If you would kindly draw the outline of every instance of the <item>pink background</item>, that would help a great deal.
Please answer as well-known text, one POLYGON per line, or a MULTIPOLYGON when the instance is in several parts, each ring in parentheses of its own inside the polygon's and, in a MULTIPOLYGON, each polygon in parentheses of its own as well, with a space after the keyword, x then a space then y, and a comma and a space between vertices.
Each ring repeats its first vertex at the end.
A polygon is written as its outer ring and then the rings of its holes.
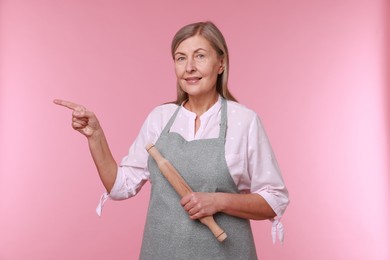
POLYGON ((98 114, 117 162, 125 155, 146 116, 153 107, 175 98, 175 78, 170 53, 170 42, 174 33, 184 24, 202 20, 213 20, 225 35, 231 54, 230 88, 240 102, 258 112, 265 125, 291 195, 291 203, 283 219, 286 230, 285 244, 272 246, 269 221, 252 222, 260 259, 365 259, 388 260, 390 240, 389 166, 390 144, 390 73, 389 2, 384 0, 252 1, 194 1, 94 1, 4 0, 0 2, 0 209, 0 260, 29 259, 138 259, 149 194, 149 183, 145 186, 139 195, 131 200, 108 203, 101 219, 93 211, 103 190, 89 154, 85 138, 70 128, 70 111, 51 104, 53 98, 62 98, 81 103, 98 114))

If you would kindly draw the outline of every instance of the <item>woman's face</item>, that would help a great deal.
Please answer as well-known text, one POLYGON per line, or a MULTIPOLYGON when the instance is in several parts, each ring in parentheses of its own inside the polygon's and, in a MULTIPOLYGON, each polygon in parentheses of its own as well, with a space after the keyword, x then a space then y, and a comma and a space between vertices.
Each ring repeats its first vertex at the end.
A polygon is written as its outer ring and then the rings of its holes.
POLYGON ((205 97, 216 93, 216 83, 218 75, 223 72, 223 59, 219 57, 207 39, 199 35, 196 35, 183 41, 177 48, 174 55, 175 69, 176 75, 179 83, 184 92, 185 92, 191 97, 205 97))

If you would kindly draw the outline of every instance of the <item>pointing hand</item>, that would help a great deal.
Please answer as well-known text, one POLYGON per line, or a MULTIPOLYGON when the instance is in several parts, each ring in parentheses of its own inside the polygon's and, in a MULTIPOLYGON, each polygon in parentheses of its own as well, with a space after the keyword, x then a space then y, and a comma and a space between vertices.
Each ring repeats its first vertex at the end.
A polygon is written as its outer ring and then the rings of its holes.
POLYGON ((72 102, 67 101, 58 99, 53 100, 53 102, 58 105, 65 107, 72 110, 72 127, 76 130, 84 135, 88 138, 94 135, 97 131, 101 130, 99 122, 97 118, 93 112, 86 109, 84 106, 76 104, 72 102))

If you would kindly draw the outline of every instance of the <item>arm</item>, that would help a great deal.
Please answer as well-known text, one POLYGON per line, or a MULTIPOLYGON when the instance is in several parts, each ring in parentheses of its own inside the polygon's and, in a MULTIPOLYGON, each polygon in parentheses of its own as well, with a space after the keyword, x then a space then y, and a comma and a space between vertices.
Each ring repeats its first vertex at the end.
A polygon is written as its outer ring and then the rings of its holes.
POLYGON ((83 135, 87 137, 90 151, 102 182, 108 192, 110 192, 115 182, 117 171, 117 164, 114 159, 109 148, 106 138, 97 118, 93 112, 89 111, 83 106, 71 102, 55 99, 54 103, 58 105, 66 107, 72 110, 72 127, 83 135))
MULTIPOLYGON (((247 156, 243 157, 245 167, 237 169, 229 169, 236 174, 240 174, 240 181, 239 185, 240 190, 251 193, 239 194, 213 193, 195 193, 189 197, 183 198, 182 203, 185 209, 193 219, 209 214, 220 212, 239 217, 258 220, 265 219, 271 219, 277 216, 281 217, 288 203, 288 193, 283 181, 281 174, 264 129, 257 115, 253 114, 247 128, 248 133, 240 134, 248 136, 248 141, 240 143, 244 149, 234 148, 247 156)), ((234 132, 234 127, 229 129, 234 132)))
POLYGON ((218 194, 217 192, 217 196, 219 196, 219 204, 221 205, 221 212, 238 217, 259 220, 274 218, 276 215, 275 213, 269 205, 264 199, 264 198, 257 194, 236 194, 222 193, 218 194))
POLYGON ((192 219, 197 219, 208 215, 212 215, 218 212, 222 212, 226 214, 238 217, 250 219, 260 220, 274 218, 276 214, 265 200, 259 194, 242 194, 220 193, 204 193, 194 192, 182 198, 181 203, 192 219))
POLYGON ((101 128, 96 133, 88 138, 88 142, 90 151, 99 174, 99 176, 104 186, 108 193, 110 193, 113 186, 115 182, 117 173, 117 164, 112 155, 103 131, 101 128))

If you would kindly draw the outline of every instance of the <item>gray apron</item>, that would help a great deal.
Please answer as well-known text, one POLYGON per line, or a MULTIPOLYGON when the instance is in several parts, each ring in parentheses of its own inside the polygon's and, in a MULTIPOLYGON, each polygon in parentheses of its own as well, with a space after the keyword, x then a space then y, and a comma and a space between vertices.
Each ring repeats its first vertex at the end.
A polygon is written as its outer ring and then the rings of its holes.
MULTIPOLYGON (((175 259, 186 260, 229 259, 236 260, 240 259, 247 260, 257 259, 256 251, 249 220, 218 213, 213 216, 215 220, 228 236, 222 243, 217 240, 208 228, 197 220, 191 220, 188 214, 180 204, 180 197, 160 172, 155 161, 149 156, 148 167, 150 172, 151 194, 140 257, 143 260, 171 260, 175 259)), ((225 139, 227 127, 227 101, 222 98, 222 108, 219 138, 186 141, 179 133, 169 132, 180 108, 179 106, 165 127, 155 145, 163 156, 175 167, 193 190, 199 192, 215 192, 238 193, 237 188, 229 172, 225 157, 225 139)))

